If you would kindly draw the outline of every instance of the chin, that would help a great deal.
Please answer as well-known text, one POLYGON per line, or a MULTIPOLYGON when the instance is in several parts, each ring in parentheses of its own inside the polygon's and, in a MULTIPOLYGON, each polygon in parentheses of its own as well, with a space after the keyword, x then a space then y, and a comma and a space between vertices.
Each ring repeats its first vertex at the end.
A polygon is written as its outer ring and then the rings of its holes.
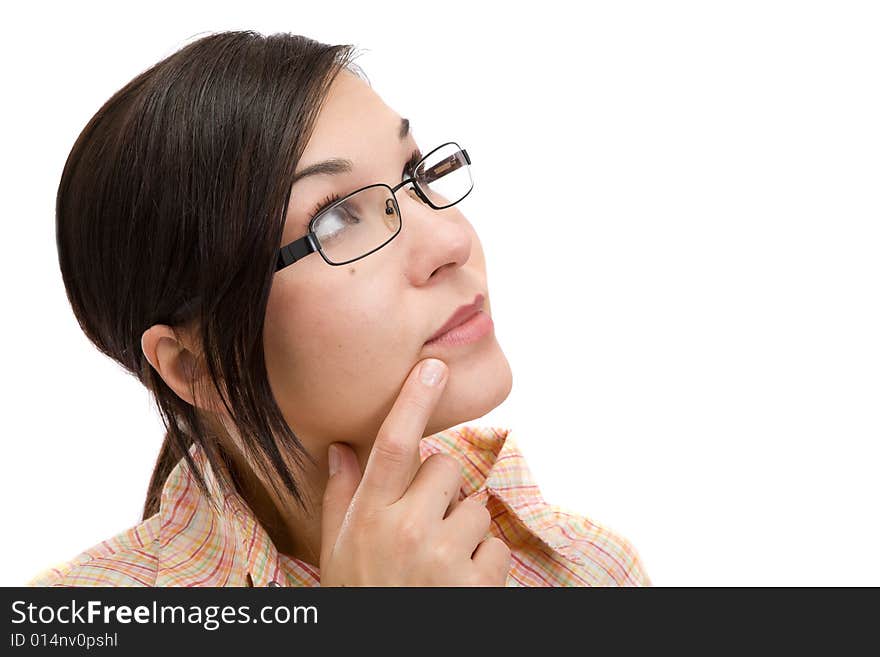
POLYGON ((449 379, 433 414, 426 426, 425 435, 430 435, 483 416, 499 406, 510 394, 512 387, 512 373, 508 360, 496 342, 494 348, 476 358, 470 358, 457 361, 451 359, 445 361, 449 367, 449 379))

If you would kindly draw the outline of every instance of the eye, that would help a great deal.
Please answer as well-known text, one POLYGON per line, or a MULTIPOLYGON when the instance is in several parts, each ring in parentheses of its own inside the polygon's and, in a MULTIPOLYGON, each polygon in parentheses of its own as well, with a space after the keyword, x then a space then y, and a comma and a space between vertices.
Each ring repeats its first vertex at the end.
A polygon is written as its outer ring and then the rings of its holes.
MULTIPOLYGON (((413 176, 415 167, 423 157, 420 149, 416 148, 412 153, 409 159, 405 165, 402 174, 402 179, 413 176)), ((420 202, 424 202, 422 198, 417 194, 412 183, 405 190, 413 199, 420 202)))
POLYGON ((422 155, 419 149, 417 147, 412 153, 409 159, 404 166, 402 174, 402 178, 406 177, 411 176, 415 167, 421 159, 422 155))
MULTIPOLYGON (((419 148, 416 148, 411 154, 408 160, 405 164, 402 171, 401 179, 411 176, 415 167, 422 158, 422 155, 419 148)), ((318 203, 311 212, 309 216, 309 221, 313 220, 315 217, 341 197, 338 193, 333 193, 324 198, 324 200, 318 203)), ((418 198, 414 191, 408 190, 416 198, 418 198)))
POLYGON ((334 202, 340 198, 339 194, 334 193, 327 196, 324 200, 317 204, 310 214, 309 219, 311 221, 321 212, 334 202))

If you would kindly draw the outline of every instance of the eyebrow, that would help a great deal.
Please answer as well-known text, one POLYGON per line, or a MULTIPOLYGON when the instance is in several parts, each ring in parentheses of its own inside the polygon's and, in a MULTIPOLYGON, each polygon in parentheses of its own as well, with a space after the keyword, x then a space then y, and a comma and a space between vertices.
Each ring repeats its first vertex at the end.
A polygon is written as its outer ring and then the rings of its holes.
MULTIPOLYGON (((292 184, 306 177, 316 175, 334 175, 351 172, 353 165, 351 160, 343 158, 332 158, 308 166, 294 175, 292 184)), ((399 138, 402 142, 410 132, 410 122, 408 118, 402 118, 400 123, 399 138)))

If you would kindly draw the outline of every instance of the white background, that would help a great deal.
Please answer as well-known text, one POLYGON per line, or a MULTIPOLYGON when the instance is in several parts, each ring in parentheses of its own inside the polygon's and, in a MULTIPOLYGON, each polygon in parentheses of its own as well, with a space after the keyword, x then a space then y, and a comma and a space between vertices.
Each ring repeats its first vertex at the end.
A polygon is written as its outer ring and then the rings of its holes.
POLYGON ((449 138, 466 145, 474 160, 475 190, 461 206, 485 242, 496 334, 514 369, 514 389, 506 402, 477 423, 512 426, 546 499, 580 512, 630 538, 657 585, 880 585, 877 470, 880 428, 880 259, 880 18, 874 2, 689 2, 537 3, 250 2, 56 3, 6 3, 2 10, 2 213, 5 235, 2 259, 3 435, 2 477, 3 535, 0 584, 13 585, 137 523, 163 427, 144 388, 86 341, 69 309, 58 268, 54 234, 54 200, 63 163, 80 130, 105 100, 139 72, 202 34, 227 29, 301 33, 325 42, 354 43, 367 51, 357 60, 385 101, 410 120, 421 147, 449 138))

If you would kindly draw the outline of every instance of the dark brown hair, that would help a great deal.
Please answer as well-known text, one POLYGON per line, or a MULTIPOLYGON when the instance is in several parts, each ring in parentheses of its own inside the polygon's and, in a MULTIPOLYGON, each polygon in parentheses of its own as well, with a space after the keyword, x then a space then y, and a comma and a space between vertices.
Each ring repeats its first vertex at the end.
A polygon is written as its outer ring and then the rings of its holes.
POLYGON ((137 76, 111 97, 85 126, 68 155, 57 192, 56 233, 60 269, 69 301, 81 328, 96 346, 152 391, 167 431, 148 488, 143 514, 144 520, 158 511, 162 488, 174 465, 184 457, 205 496, 211 495, 188 450, 195 442, 201 447, 226 491, 232 484, 224 473, 229 460, 212 428, 211 418, 179 397, 154 370, 142 352, 141 334, 153 324, 196 327, 206 372, 229 413, 250 462, 304 504, 300 489, 280 455, 283 449, 300 465, 304 456, 314 463, 283 417, 268 383, 262 338, 265 312, 284 227, 282 217, 293 175, 330 84, 343 67, 365 78, 352 60, 357 54, 352 45, 326 45, 303 36, 281 33, 264 36, 251 30, 214 33, 188 44, 137 76))

